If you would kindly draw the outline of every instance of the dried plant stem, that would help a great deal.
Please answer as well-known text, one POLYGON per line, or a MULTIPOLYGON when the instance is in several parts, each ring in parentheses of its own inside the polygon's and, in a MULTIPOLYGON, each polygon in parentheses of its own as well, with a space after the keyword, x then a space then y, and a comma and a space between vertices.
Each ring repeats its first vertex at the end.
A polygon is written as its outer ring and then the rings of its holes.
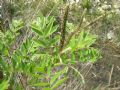
POLYGON ((110 86, 112 77, 114 66, 115 65, 112 65, 111 72, 110 73, 108 85, 110 86))
POLYGON ((60 41, 59 52, 61 52, 64 46, 65 39, 66 25, 67 20, 68 16, 69 9, 69 5, 66 5, 65 9, 62 20, 61 19, 61 24, 60 28, 61 32, 61 37, 60 41))

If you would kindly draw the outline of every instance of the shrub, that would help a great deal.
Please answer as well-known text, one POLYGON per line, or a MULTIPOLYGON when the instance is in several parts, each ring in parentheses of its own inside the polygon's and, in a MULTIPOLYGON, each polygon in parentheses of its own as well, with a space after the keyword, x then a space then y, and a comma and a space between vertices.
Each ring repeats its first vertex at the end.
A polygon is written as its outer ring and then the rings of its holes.
MULTIPOLYGON (((60 35, 56 35, 52 38, 53 33, 58 30, 58 25, 54 25, 55 18, 50 16, 48 17, 40 16, 34 21, 30 24, 31 30, 32 30, 34 34, 33 36, 23 40, 22 44, 18 45, 15 46, 15 42, 16 39, 19 34, 19 30, 23 27, 23 22, 20 20, 13 20, 12 24, 11 25, 10 30, 6 31, 5 33, 1 32, 0 33, 0 71, 2 71, 3 79, 2 77, 0 86, 1 90, 4 90, 10 87, 14 90, 18 90, 25 89, 31 90, 33 88, 45 90, 52 90, 56 88, 69 78, 67 75, 68 69, 71 68, 77 72, 80 76, 83 83, 85 83, 83 76, 73 67, 71 66, 79 62, 90 62, 94 63, 99 57, 99 51, 90 46, 95 42, 95 41, 97 37, 98 36, 92 35, 90 33, 83 30, 79 33, 75 35, 70 39, 69 43, 66 44, 61 52, 59 50, 60 38, 61 40, 60 35), (15 47, 16 48, 12 48, 14 45, 15 47)), ((71 25, 68 24, 68 27, 71 27, 71 25)), ((68 34, 71 31, 67 30, 68 34)), ((72 25, 73 29, 75 25, 72 25)))

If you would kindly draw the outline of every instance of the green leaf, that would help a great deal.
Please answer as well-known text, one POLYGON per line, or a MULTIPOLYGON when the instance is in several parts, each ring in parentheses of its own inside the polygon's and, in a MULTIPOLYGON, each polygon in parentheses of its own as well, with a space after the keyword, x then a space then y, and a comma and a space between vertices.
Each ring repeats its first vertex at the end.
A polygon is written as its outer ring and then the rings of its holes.
POLYGON ((58 72, 54 75, 53 76, 50 81, 51 86, 57 79, 58 79, 60 75, 64 74, 68 69, 68 67, 65 67, 64 69, 58 72))
POLYGON ((7 56, 9 53, 8 49, 6 49, 8 48, 4 46, 3 49, 3 55, 7 56))
POLYGON ((50 88, 54 89, 61 85, 63 82, 67 80, 66 76, 65 78, 59 80, 50 88))
POLYGON ((52 18, 51 16, 50 20, 47 21, 49 22, 45 29, 44 33, 45 37, 48 37, 56 31, 58 27, 57 25, 55 26, 53 26, 54 20, 53 16, 52 18))
POLYGON ((73 38, 70 40, 69 48, 70 47, 73 52, 76 48, 78 46, 76 45, 76 41, 75 37, 71 37, 73 38))
POLYGON ((50 78, 51 72, 51 66, 50 64, 47 68, 47 74, 50 78))
POLYGON ((57 43, 58 41, 59 43, 60 37, 59 36, 55 36, 55 37, 48 40, 49 41, 48 45, 49 43, 49 46, 51 46, 57 43))
POLYGON ((53 21, 50 22, 49 20, 48 26, 47 24, 45 31, 44 29, 44 33, 45 37, 48 37, 50 34, 51 30, 53 26, 53 21))
POLYGON ((78 37, 77 43, 76 47, 77 45, 77 49, 80 49, 90 47, 96 40, 97 36, 89 34, 89 32, 82 31, 78 37))
POLYGON ((38 18, 42 21, 39 23, 42 29, 45 29, 46 27, 46 22, 47 24, 46 20, 47 21, 45 17, 42 15, 38 18))
POLYGON ((48 44, 47 43, 46 41, 48 40, 42 39, 34 39, 34 42, 38 44, 40 44, 38 45, 44 47, 48 44))
POLYGON ((12 20, 12 24, 10 25, 10 29, 14 32, 16 32, 22 28, 23 28, 23 21, 21 20, 12 20))
POLYGON ((48 35, 48 36, 52 34, 56 31, 57 31, 58 25, 54 26, 52 26, 52 27, 48 35))
POLYGON ((38 35, 42 36, 43 34, 39 27, 35 24, 31 24, 31 26, 32 30, 38 34, 38 35))
POLYGON ((53 90, 51 88, 47 87, 46 88, 42 88, 42 90, 53 90))
POLYGON ((45 67, 35 67, 34 70, 36 72, 45 73, 46 72, 45 67))
POLYGON ((0 66, 7 71, 8 66, 9 65, 5 63, 7 62, 3 59, 1 58, 3 57, 0 57, 0 66))
POLYGON ((0 85, 0 90, 4 90, 8 89, 9 84, 8 81, 3 81, 0 85))

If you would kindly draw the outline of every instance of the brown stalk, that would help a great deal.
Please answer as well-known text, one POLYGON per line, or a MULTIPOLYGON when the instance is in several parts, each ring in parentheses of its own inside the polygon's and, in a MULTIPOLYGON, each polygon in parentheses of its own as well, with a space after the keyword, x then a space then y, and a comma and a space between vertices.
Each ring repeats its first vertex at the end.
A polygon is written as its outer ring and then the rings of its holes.
POLYGON ((68 16, 69 9, 69 5, 68 4, 65 8, 65 10, 63 14, 63 18, 62 18, 60 27, 61 33, 61 37, 60 41, 59 52, 61 52, 64 46, 65 40, 66 26, 66 24, 68 16))

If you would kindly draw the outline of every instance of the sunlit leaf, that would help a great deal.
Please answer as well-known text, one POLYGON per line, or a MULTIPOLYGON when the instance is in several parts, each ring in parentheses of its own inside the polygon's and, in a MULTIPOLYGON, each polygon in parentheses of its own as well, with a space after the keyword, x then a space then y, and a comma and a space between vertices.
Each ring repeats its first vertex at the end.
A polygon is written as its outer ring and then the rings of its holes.
POLYGON ((4 90, 8 89, 9 84, 8 81, 3 81, 0 85, 0 90, 4 90))
POLYGON ((46 88, 42 88, 42 90, 53 90, 51 88, 47 87, 46 88))
POLYGON ((43 34, 40 28, 34 24, 31 24, 31 27, 33 31, 37 33, 37 34, 41 36, 42 34, 43 36, 43 34))

